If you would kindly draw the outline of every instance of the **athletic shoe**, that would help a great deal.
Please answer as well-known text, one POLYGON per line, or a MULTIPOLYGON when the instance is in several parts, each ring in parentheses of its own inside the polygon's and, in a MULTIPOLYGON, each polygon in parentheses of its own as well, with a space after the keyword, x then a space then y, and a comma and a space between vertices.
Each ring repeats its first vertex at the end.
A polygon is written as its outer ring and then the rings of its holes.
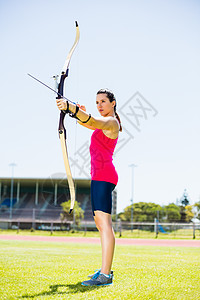
MULTIPOLYGON (((96 279, 97 278, 101 271, 101 269, 97 269, 94 271, 95 273, 91 275, 88 275, 89 279, 90 278, 96 279)), ((111 269, 111 276, 114 277, 113 272, 111 269)))
POLYGON ((97 278, 91 278, 90 280, 84 281, 81 283, 81 285, 86 286, 101 286, 113 284, 112 283, 113 276, 111 275, 107 275, 110 277, 105 276, 104 274, 100 273, 97 278))
POLYGON ((91 278, 95 279, 99 276, 101 269, 97 269, 94 271, 95 273, 87 276, 90 278, 91 278))

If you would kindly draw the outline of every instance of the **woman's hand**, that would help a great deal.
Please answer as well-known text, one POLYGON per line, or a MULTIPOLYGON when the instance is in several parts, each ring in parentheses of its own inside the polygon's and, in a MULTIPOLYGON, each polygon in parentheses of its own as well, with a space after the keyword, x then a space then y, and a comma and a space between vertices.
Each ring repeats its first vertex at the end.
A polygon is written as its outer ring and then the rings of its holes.
POLYGON ((57 106, 59 109, 60 110, 66 110, 67 109, 67 105, 66 100, 65 100, 61 98, 62 99, 58 99, 56 100, 57 106))
POLYGON ((80 109, 86 112, 86 107, 84 105, 76 104, 80 109))

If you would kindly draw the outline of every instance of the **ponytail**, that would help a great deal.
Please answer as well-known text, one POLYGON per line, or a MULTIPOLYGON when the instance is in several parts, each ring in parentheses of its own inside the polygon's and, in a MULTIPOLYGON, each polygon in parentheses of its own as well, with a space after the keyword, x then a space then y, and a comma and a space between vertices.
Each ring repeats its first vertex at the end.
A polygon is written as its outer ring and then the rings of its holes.
POLYGON ((115 115, 119 123, 120 127, 119 131, 122 132, 122 130, 121 121, 119 116, 117 112, 115 110, 115 115))

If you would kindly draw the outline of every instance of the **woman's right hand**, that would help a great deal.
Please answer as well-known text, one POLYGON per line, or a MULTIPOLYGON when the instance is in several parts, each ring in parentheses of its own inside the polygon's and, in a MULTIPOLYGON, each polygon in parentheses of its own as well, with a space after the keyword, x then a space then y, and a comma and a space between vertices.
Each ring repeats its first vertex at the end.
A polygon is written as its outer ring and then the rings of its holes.
POLYGON ((84 105, 76 104, 80 109, 86 112, 86 107, 84 105))

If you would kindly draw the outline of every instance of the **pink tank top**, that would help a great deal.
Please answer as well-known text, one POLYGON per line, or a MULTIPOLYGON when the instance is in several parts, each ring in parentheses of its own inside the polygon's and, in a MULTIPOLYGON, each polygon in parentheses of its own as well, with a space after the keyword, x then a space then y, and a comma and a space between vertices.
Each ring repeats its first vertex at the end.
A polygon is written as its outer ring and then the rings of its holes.
POLYGON ((91 179, 93 180, 110 182, 116 185, 118 181, 118 175, 112 162, 113 158, 112 158, 115 147, 117 143, 118 138, 114 139, 109 138, 105 135, 101 129, 96 129, 93 133, 91 137, 90 151, 91 159, 91 179))

